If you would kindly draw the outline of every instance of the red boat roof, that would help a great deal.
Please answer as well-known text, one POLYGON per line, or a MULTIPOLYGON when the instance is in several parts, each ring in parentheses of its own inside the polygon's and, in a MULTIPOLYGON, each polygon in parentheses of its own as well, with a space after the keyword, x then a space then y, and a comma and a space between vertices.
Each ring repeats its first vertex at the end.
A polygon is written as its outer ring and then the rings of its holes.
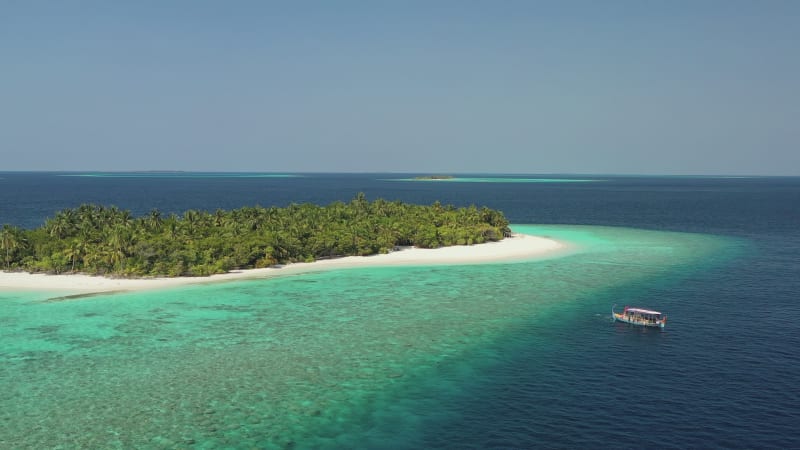
POLYGON ((637 308, 626 307, 625 310, 628 311, 641 313, 643 314, 660 315, 661 313, 657 311, 649 310, 645 309, 637 308))

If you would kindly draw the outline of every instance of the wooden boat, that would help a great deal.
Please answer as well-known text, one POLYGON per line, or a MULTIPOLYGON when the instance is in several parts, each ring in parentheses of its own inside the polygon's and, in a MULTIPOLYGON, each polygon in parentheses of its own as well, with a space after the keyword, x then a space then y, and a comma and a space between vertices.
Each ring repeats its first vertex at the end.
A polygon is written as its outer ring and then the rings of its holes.
POLYGON ((652 327, 663 329, 665 326, 667 320, 667 316, 661 312, 645 309, 626 306, 621 314, 614 311, 615 304, 612 307, 612 316, 614 320, 639 326, 652 327))

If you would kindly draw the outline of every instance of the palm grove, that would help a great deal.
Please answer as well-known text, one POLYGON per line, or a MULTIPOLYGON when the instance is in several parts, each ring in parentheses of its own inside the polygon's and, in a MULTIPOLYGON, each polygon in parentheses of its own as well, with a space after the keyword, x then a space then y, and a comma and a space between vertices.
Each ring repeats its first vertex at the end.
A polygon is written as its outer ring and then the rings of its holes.
POLYGON ((267 267, 276 264, 352 255, 367 255, 390 252, 395 246, 414 246, 425 248, 458 245, 468 245, 500 240, 510 232, 508 221, 501 212, 483 207, 457 208, 436 203, 425 206, 382 200, 368 201, 362 193, 348 203, 337 202, 324 206, 309 204, 292 204, 285 208, 245 207, 229 211, 219 210, 212 212, 189 210, 180 215, 162 215, 157 209, 142 217, 134 217, 128 210, 87 204, 58 212, 41 227, 30 230, 4 225, 0 231, 0 257, 6 270, 53 273, 77 272, 91 274, 132 277, 151 276, 203 276, 235 269, 267 267))

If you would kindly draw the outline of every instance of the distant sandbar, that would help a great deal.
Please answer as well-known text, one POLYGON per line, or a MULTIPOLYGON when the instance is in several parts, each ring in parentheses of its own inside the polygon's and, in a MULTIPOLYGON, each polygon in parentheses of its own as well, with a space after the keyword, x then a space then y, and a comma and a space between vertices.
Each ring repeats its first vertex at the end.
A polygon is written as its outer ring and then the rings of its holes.
POLYGON ((463 177, 434 175, 432 176, 422 176, 411 178, 388 179, 384 181, 405 181, 428 182, 444 182, 467 183, 572 183, 595 182, 601 182, 606 180, 598 179, 553 178, 532 178, 510 177, 463 177))

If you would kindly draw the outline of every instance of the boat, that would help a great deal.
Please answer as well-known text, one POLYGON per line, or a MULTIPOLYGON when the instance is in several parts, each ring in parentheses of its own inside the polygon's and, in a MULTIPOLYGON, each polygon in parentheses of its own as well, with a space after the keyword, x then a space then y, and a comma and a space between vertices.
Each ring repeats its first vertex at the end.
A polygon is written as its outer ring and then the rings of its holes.
POLYGON ((647 327, 664 328, 667 320, 667 316, 658 311, 625 306, 623 312, 619 313, 614 310, 616 304, 612 306, 612 316, 614 320, 634 325, 647 327))

